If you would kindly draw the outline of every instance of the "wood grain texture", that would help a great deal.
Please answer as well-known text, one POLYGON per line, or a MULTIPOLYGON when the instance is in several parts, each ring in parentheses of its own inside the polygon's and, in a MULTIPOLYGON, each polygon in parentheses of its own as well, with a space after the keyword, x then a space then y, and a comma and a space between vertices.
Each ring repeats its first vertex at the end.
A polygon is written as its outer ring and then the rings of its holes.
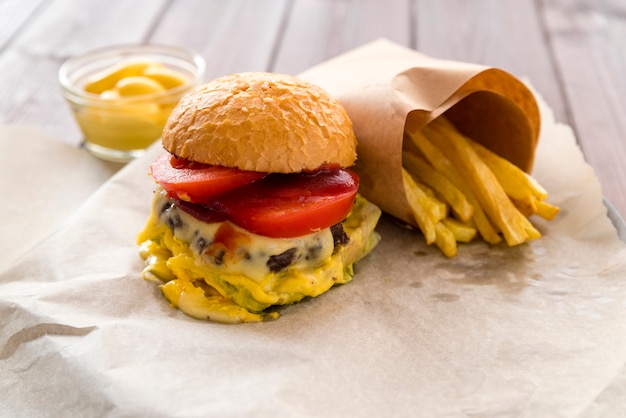
POLYGON ((272 67, 273 71, 296 74, 314 65, 378 38, 386 38, 401 45, 410 46, 410 2, 406 0, 391 0, 385 1, 369 0, 294 0, 293 8, 278 50, 275 62, 272 67))
POLYGON ((43 0, 4 0, 0 2, 0 52, 4 47, 19 30, 23 28, 25 23, 37 9, 41 4, 43 0))
POLYGON ((550 55, 551 51, 546 43, 537 8, 532 1, 517 1, 514 8, 512 1, 490 0, 444 0, 438 1, 416 0, 415 13, 415 36, 418 50, 435 57, 475 63, 500 68, 530 82, 552 108, 557 119, 563 122, 567 121, 564 101, 550 55))
POLYGON ((618 209, 622 215, 626 217, 626 116, 626 3, 614 1, 589 1, 543 0, 542 11, 557 70, 562 78, 563 92, 571 109, 571 122, 587 160, 594 169, 603 187, 604 194, 618 209))
POLYGON ((156 42, 181 45, 196 50, 203 56, 207 63, 206 79, 210 80, 219 76, 235 72, 256 71, 264 71, 269 70, 275 44, 279 38, 281 29, 289 4, 288 0, 233 0, 229 1, 215 0, 178 0, 173 3, 149 40, 156 42))

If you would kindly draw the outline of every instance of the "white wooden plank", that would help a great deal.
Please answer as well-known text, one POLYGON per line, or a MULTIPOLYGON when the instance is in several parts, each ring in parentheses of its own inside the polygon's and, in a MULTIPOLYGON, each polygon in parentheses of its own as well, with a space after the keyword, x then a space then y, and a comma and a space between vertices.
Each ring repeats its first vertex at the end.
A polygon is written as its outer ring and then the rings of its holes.
POLYGON ((9 41, 22 26, 27 19, 34 13, 41 4, 43 0, 0 0, 0 51, 4 48, 9 41))
POLYGON ((386 38, 401 45, 410 46, 410 4, 408 0, 379 1, 375 0, 295 0, 293 8, 272 69, 278 72, 297 74, 325 60, 379 38, 386 38))
POLYGON ((520 78, 528 79, 555 112, 558 121, 567 121, 566 111, 548 46, 545 41, 539 13, 533 1, 471 0, 441 0, 437 1, 416 0, 415 12, 417 49, 434 57, 476 63, 501 68, 520 78))
POLYGON ((544 0, 543 9, 550 41, 553 47, 555 59, 565 86, 565 94, 570 104, 574 127, 587 160, 594 168, 603 186, 604 194, 625 218, 626 216, 626 118, 626 23, 623 17, 626 12, 625 2, 605 1, 586 1, 544 0))
POLYGON ((32 55, 41 55, 51 57, 65 58, 92 49, 113 44, 128 43, 140 43, 144 41, 156 19, 160 18, 160 12, 166 4, 166 0, 136 0, 132 1, 118 0, 57 0, 45 2, 45 9, 37 15, 15 42, 15 47, 32 55))
POLYGON ((280 31, 284 16, 287 11, 288 0, 232 0, 228 1, 216 0, 180 0, 174 2, 163 19, 156 28, 151 41, 185 46, 199 52, 207 62, 207 80, 233 72, 256 71, 268 71, 273 49, 280 31))

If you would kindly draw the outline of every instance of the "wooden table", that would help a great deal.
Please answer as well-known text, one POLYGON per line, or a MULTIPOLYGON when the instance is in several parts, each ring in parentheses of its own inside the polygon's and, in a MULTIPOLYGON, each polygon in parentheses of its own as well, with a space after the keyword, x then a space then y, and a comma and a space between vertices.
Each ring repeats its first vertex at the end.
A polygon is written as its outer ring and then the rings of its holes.
POLYGON ((626 1, 618 0, 222 0, 0 0, 0 123, 38 126, 69 143, 78 145, 82 138, 60 94, 56 79, 58 68, 65 59, 91 49, 111 44, 156 42, 185 46, 200 52, 208 63, 207 80, 230 72, 260 70, 297 74, 313 65, 378 38, 385 38, 436 57, 478 63, 502 68, 519 77, 527 78, 555 112, 556 119, 571 126, 588 161, 594 168, 602 184, 604 194, 622 216, 626 217, 626 41, 626 1))

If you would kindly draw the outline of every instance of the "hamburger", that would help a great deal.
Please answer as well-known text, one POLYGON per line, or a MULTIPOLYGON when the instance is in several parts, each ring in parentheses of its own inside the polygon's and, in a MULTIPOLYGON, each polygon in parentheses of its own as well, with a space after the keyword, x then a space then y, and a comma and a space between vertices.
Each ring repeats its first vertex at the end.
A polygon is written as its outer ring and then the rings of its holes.
POLYGON ((359 177, 350 167, 355 164, 357 142, 349 117, 338 101, 319 87, 292 76, 269 73, 241 73, 222 77, 201 86, 184 96, 168 118, 162 137, 164 152, 151 165, 150 172, 156 184, 150 215, 137 240, 146 265, 142 277, 159 282, 163 294, 170 304, 193 318, 229 323, 254 322, 277 318, 279 307, 320 295, 336 285, 350 281, 354 274, 354 264, 368 254, 378 243, 380 237, 374 230, 382 211, 358 193, 359 177))

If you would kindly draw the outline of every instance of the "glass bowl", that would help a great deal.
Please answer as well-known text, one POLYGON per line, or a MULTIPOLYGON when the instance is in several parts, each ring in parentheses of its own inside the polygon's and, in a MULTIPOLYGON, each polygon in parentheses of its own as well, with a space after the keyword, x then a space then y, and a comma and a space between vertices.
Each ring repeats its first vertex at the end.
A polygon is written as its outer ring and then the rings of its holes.
POLYGON ((60 67, 58 77, 62 92, 83 134, 86 149, 95 156, 110 161, 127 162, 142 155, 149 146, 160 138, 166 121, 173 108, 184 94, 202 82, 205 70, 205 61, 195 52, 181 47, 162 45, 149 44, 145 45, 118 45, 95 50, 69 59, 60 67))

